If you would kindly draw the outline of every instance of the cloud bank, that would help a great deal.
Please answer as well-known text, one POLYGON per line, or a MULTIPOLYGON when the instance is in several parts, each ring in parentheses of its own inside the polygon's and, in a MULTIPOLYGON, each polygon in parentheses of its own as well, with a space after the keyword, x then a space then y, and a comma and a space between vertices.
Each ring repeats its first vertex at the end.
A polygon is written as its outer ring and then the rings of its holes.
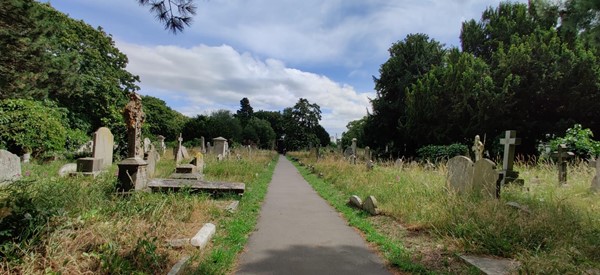
POLYGON ((249 53, 240 53, 228 45, 213 47, 201 44, 190 48, 174 46, 145 46, 118 41, 117 47, 128 56, 130 62, 127 68, 132 73, 140 76, 142 93, 164 99, 170 106, 188 116, 194 116, 198 114, 206 114, 219 109, 227 109, 235 112, 239 107, 239 101, 246 96, 255 110, 280 111, 287 107, 292 107, 300 97, 308 99, 312 103, 318 103, 324 115, 321 123, 331 135, 340 134, 344 131, 347 122, 363 117, 366 113, 366 109, 370 106, 368 97, 373 95, 369 93, 359 93, 351 86, 338 83, 324 76, 287 67, 282 61, 274 59, 261 60, 249 53))

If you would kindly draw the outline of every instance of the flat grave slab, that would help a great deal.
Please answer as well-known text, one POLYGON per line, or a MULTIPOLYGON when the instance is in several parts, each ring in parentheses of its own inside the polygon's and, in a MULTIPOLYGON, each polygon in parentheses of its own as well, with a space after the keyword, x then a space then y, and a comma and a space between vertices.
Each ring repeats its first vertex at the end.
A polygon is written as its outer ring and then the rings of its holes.
POLYGON ((508 274, 515 271, 515 269, 519 266, 519 262, 511 259, 507 259, 490 257, 483 256, 467 255, 460 255, 460 258, 471 265, 476 267, 483 273, 487 275, 497 275, 508 274))
POLYGON ((159 189, 173 189, 175 190, 183 188, 188 188, 199 191, 214 193, 225 193, 229 192, 239 194, 243 194, 245 190, 245 184, 237 182, 211 182, 199 180, 187 179, 153 179, 149 181, 148 186, 154 190, 159 189))

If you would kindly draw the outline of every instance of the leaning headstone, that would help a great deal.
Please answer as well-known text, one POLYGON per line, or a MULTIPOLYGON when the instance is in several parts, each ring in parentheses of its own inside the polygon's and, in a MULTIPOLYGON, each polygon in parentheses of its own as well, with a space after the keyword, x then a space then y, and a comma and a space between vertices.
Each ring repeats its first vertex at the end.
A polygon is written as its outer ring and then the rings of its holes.
POLYGON ((357 195, 352 195, 349 199, 349 204, 357 208, 362 209, 363 202, 362 201, 357 195))
POLYGON ((181 146, 181 152, 183 159, 190 159, 190 156, 188 152, 186 147, 185 146, 181 146))
POLYGON ((567 152, 567 146, 564 144, 560 144, 557 151, 553 155, 557 157, 557 163, 559 172, 558 175, 559 184, 563 185, 567 183, 567 171, 568 163, 567 159, 574 156, 574 153, 570 152, 567 152))
POLYGON ((379 214, 378 205, 377 201, 374 196, 369 196, 365 201, 362 206, 363 210, 367 211, 369 214, 373 215, 377 215, 379 214))
POLYGON ((59 169, 58 174, 60 177, 64 177, 76 172, 77 170, 77 164, 75 163, 69 163, 64 165, 59 169))
POLYGON ((473 187, 474 191, 490 197, 495 198, 496 194, 496 184, 498 180, 499 175, 495 168, 495 163, 488 159, 483 158, 475 162, 474 166, 473 183, 473 187))
POLYGON ((150 147, 152 143, 150 139, 146 137, 147 138, 144 138, 143 142, 144 152, 146 152, 150 151, 150 147))
POLYGON ((142 101, 140 96, 134 92, 130 92, 130 100, 124 109, 123 116, 127 131, 128 158, 119 163, 118 181, 117 190, 127 192, 133 189, 138 190, 143 190, 147 188, 146 168, 147 164, 143 159, 144 154, 143 151, 141 134, 142 136, 142 125, 145 117, 142 106, 142 101))
POLYGON ((210 223, 206 223, 197 233, 190 241, 191 244, 202 249, 205 247, 214 235, 216 230, 216 226, 214 224, 210 223))
POLYGON ((0 149, 0 183, 4 182, 8 182, 19 179, 21 176, 21 164, 19 156, 15 155, 8 151, 0 149))
POLYGON ((111 167, 113 162, 114 137, 110 130, 105 127, 101 127, 94 133, 93 138, 93 148, 92 157, 97 159, 101 159, 100 169, 105 170, 111 167))
POLYGON ((448 175, 447 176, 447 180, 449 189, 459 193, 463 193, 470 192, 472 188, 473 177, 474 169, 474 165, 472 161, 468 158, 464 156, 456 156, 449 160, 447 166, 448 175))

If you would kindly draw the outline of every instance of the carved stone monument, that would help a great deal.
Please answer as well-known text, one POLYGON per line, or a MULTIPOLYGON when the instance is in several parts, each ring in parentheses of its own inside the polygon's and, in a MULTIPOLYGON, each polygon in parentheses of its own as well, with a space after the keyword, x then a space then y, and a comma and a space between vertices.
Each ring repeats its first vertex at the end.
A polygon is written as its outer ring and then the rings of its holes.
POLYGON ((561 144, 558 146, 558 150, 554 154, 557 158, 557 163, 559 172, 558 175, 559 184, 562 185, 567 184, 567 169, 568 163, 567 159, 574 156, 574 153, 570 152, 567 152, 567 147, 565 144, 561 144))
POLYGON ((480 141, 480 137, 481 136, 477 135, 475 137, 474 143, 472 147, 472 151, 473 151, 475 157, 475 161, 477 161, 483 158, 484 144, 480 141))
POLYGON ((142 101, 140 96, 134 92, 130 92, 130 101, 125 107, 123 114, 127 130, 127 138, 128 158, 119 163, 118 182, 117 190, 127 192, 133 189, 138 190, 142 190, 146 189, 147 179, 146 167, 147 165, 143 158, 144 154, 142 146, 142 127, 145 117, 142 107, 142 101))

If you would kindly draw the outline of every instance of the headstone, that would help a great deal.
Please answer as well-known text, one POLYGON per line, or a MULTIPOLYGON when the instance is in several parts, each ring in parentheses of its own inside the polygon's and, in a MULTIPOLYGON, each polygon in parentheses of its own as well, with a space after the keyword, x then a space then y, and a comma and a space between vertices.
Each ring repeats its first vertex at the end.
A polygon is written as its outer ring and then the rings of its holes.
POLYGON ((475 137, 474 143, 472 147, 472 150, 474 154, 475 158, 475 162, 483 158, 484 144, 480 141, 480 137, 481 136, 477 135, 475 137))
POLYGON ((394 166, 399 168, 402 169, 404 165, 404 163, 403 159, 399 158, 395 161, 394 166))
POLYGON ((146 171, 147 177, 147 179, 151 179, 155 177, 154 176, 156 168, 156 164, 158 160, 159 156, 159 154, 152 145, 150 147, 149 151, 145 153, 145 157, 144 159, 147 163, 146 171))
POLYGON ((180 134, 178 140, 178 144, 174 149, 174 155, 176 163, 177 164, 182 163, 180 162, 184 159, 182 147, 183 147, 182 143, 183 139, 180 132, 180 134))
POLYGON ((483 158, 475 162, 474 166, 473 183, 473 188, 475 192, 479 192, 484 195, 494 198, 496 197, 496 184, 498 180, 499 176, 498 172, 495 169, 495 163, 488 159, 483 158))
POLYGON ((92 157, 97 159, 101 159, 101 165, 100 169, 105 170, 111 167, 113 162, 114 137, 110 130, 105 127, 101 127, 94 133, 93 138, 93 148, 92 157))
POLYGON ((480 256, 470 255, 459 255, 461 259, 475 267, 480 270, 482 274, 490 275, 511 274, 515 273, 515 272, 520 265, 520 263, 514 260, 510 259, 506 259, 495 257, 480 256))
POLYGON ((188 152, 186 147, 184 146, 179 147, 181 148, 181 154, 184 160, 185 159, 190 159, 190 156, 188 152))
POLYGON ((366 164, 367 170, 368 171, 369 171, 373 170, 374 164, 372 160, 367 160, 366 164))
POLYGON ((223 156, 221 157, 225 157, 226 155, 226 151, 228 148, 227 140, 225 138, 221 137, 216 137, 218 138, 213 138, 213 145, 214 143, 213 153, 219 155, 219 154, 223 156))
POLYGON ((207 153, 206 149, 206 145, 204 136, 201 136, 200 140, 201 144, 201 153, 205 154, 207 153))
POLYGON ((596 170, 595 176, 594 176, 592 180, 590 189, 591 191, 596 193, 600 193, 600 160, 597 159, 591 163, 596 170))
POLYGON ((519 173, 513 170, 514 159, 515 153, 515 146, 520 144, 521 140, 518 138, 516 138, 516 131, 512 130, 506 130, 504 138, 500 139, 500 144, 504 145, 503 164, 502 172, 500 170, 500 176, 496 186, 496 197, 500 198, 501 186, 513 182, 523 183, 518 178, 519 173))
POLYGON ((363 206, 363 210, 367 211, 369 214, 373 215, 377 215, 379 214, 378 205, 377 201, 374 196, 370 196, 364 201, 363 206))
POLYGON ((216 226, 214 224, 210 223, 206 223, 196 234, 190 241, 191 245, 198 247, 202 250, 208 243, 214 235, 216 230, 216 226))
POLYGON ((214 154, 214 149, 210 142, 207 142, 207 153, 210 154, 214 154))
POLYGON ((574 153, 570 152, 567 152, 567 146, 564 144, 559 144, 558 149, 554 154, 557 158, 557 163, 559 172, 558 176, 559 184, 563 185, 567 183, 567 169, 568 163, 567 159, 574 156, 574 153))
POLYGON ((321 157, 321 146, 319 143, 316 148, 316 157, 318 161, 321 157))
POLYGON ((468 158, 464 156, 456 156, 449 160, 447 166, 448 175, 447 176, 448 187, 449 189, 459 193, 463 193, 470 192, 472 188, 474 168, 473 162, 468 158))
POLYGON ((347 147, 344 152, 344 156, 346 159, 350 159, 350 158, 353 154, 354 156, 353 151, 351 147, 347 147))
POLYGON ((145 153, 150 151, 150 147, 152 143, 150 139, 146 137, 146 139, 145 137, 143 141, 144 153, 145 153))
POLYGON ((165 137, 161 135, 158 135, 157 138, 159 149, 160 154, 164 154, 166 151, 166 145, 164 141, 165 139, 165 137))
POLYGON ((24 153, 21 157, 23 163, 29 163, 31 158, 31 153, 24 153))
POLYGON ((123 115, 127 131, 128 157, 119 164, 118 181, 117 190, 127 192, 133 189, 138 190, 144 190, 147 186, 147 178, 146 168, 147 164, 143 159, 143 149, 141 145, 142 141, 142 127, 145 117, 142 106, 142 101, 140 96, 134 92, 130 92, 130 100, 124 110, 123 115))
POLYGON ((200 153, 197 153, 191 163, 192 164, 196 166, 196 171, 199 173, 203 173, 204 166, 205 166, 203 153, 198 152, 200 153))
POLYGON ((368 163, 369 160, 372 160, 370 148, 371 147, 367 146, 365 148, 365 154, 364 152, 365 159, 368 163))
POLYGON ((0 183, 4 182, 8 182, 19 179, 21 176, 21 164, 19 156, 15 155, 8 151, 0 149, 0 183))
POLYGON ((69 163, 64 165, 59 169, 58 174, 60 177, 64 177, 76 172, 77 170, 77 164, 75 163, 69 163))
POLYGON ((362 201, 357 195, 352 195, 349 199, 349 204, 360 209, 362 209, 363 202, 362 201))
POLYGON ((357 139, 355 138, 352 139, 352 144, 351 146, 352 150, 352 154, 355 155, 357 154, 357 139))

